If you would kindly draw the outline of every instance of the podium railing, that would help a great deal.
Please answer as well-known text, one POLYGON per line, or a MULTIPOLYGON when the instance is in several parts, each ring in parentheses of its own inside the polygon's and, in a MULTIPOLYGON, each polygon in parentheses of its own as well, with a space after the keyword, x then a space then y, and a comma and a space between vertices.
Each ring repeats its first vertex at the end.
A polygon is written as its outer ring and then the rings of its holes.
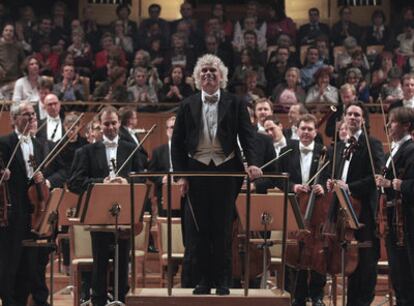
MULTIPOLYGON (((132 260, 132 279, 135 279, 135 248, 134 237, 135 233, 133 224, 135 224, 134 215, 134 202, 135 198, 134 189, 134 182, 133 178, 146 177, 152 177, 167 176, 167 247, 168 269, 168 277, 167 284, 168 296, 172 296, 172 274, 173 274, 171 261, 172 255, 172 249, 171 245, 172 237, 171 213, 172 209, 171 196, 171 182, 173 176, 180 177, 237 177, 242 178, 246 177, 246 172, 144 172, 140 173, 130 173, 131 199, 131 238, 132 260)), ((284 196, 283 215, 282 258, 281 292, 284 293, 285 271, 285 261, 287 234, 288 195, 289 177, 289 173, 273 174, 266 173, 262 176, 266 178, 283 179, 283 184, 284 196)), ((247 175, 246 206, 246 228, 245 251, 244 266, 245 270, 244 281, 244 296, 248 296, 249 288, 249 254, 250 232, 250 203, 251 197, 250 180, 247 175)), ((133 292, 135 289, 135 282, 132 282, 131 287, 133 292)))

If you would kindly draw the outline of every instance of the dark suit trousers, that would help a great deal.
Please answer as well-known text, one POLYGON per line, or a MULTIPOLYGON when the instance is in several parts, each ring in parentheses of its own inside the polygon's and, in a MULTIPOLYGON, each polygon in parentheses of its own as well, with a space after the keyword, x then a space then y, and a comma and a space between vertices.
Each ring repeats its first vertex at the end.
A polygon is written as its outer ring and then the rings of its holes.
POLYGON ((294 268, 287 266, 287 273, 289 274, 288 279, 289 277, 288 286, 291 288, 286 288, 292 295, 292 298, 298 303, 298 305, 304 304, 308 297, 309 297, 314 301, 318 299, 323 299, 324 293, 324 288, 326 284, 326 276, 318 273, 314 271, 302 270, 297 270, 294 268))
MULTIPOLYGON (((107 304, 107 287, 109 259, 113 258, 114 250, 114 233, 102 232, 91 232, 93 260, 92 285, 92 302, 94 306, 103 306, 107 304)), ((125 296, 128 290, 128 268, 130 245, 130 239, 119 239, 119 300, 125 303, 125 296)))
MULTIPOLYGON (((214 283, 218 286, 229 286, 231 271, 231 256, 232 224, 235 214, 235 199, 241 185, 241 179, 229 177, 193 177, 189 179, 189 195, 194 211, 199 228, 198 232, 189 212, 189 205, 185 206, 186 224, 186 253, 190 252, 191 262, 191 266, 196 267, 201 275, 195 277, 206 282, 214 283)), ((231 171, 238 171, 240 168, 240 164, 236 158, 234 158, 217 167, 212 163, 207 166, 195 160, 190 159, 189 164, 189 171, 216 171, 220 172, 231 171)))
MULTIPOLYGON (((371 241, 373 246, 367 247, 363 247, 359 249, 359 261, 356 270, 349 277, 347 298, 348 297, 347 306, 370 306, 375 296, 375 290, 377 275, 377 265, 380 253, 380 247, 378 238, 376 236, 376 226, 370 209, 366 207, 362 207, 360 216, 359 217, 360 222, 365 225, 355 233, 356 239, 361 242, 366 241, 371 241)), ((362 202, 362 206, 369 204, 366 202, 362 202)))

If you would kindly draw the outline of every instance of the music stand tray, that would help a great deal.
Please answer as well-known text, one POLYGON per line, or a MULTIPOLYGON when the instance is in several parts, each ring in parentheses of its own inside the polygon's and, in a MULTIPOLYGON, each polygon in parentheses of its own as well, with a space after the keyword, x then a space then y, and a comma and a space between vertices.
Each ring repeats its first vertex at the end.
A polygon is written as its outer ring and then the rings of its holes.
POLYGON ((361 226, 361 225, 358 220, 358 218, 353 208, 350 198, 349 194, 345 188, 341 187, 337 184, 334 184, 334 190, 337 197, 340 205, 343 210, 346 214, 347 218, 347 221, 351 229, 356 230, 358 230, 361 226))
POLYGON ((63 189, 59 188, 56 188, 51 191, 46 207, 46 212, 43 219, 40 224, 39 229, 32 229, 32 232, 36 233, 40 238, 45 237, 50 237, 54 231, 52 226, 56 225, 57 221, 50 218, 57 218, 57 213, 59 205, 62 201, 63 189))
POLYGON ((60 204, 58 208, 58 222, 59 226, 68 226, 73 224, 73 218, 76 217, 76 213, 79 209, 80 205, 81 196, 66 189, 64 189, 63 194, 64 192, 63 197, 60 204))

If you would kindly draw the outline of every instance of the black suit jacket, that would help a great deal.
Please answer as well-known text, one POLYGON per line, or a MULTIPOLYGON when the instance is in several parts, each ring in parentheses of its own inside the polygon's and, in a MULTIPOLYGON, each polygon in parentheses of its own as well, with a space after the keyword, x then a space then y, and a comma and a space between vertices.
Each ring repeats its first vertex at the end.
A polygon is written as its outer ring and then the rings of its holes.
MULTIPOLYGON (((258 166, 260 167, 270 161, 274 159, 276 155, 273 144, 273 140, 270 136, 257 132, 256 133, 257 154, 258 166)), ((267 189, 273 188, 275 185, 275 179, 263 177, 256 180, 254 182, 257 193, 261 193, 263 194, 267 192, 267 189)), ((264 173, 269 173, 269 174, 277 172, 276 161, 265 168, 263 170, 264 173)))
MULTIPOLYGON (((302 184, 302 179, 300 163, 300 158, 299 141, 292 140, 290 144, 281 150, 281 155, 285 152, 290 149, 292 149, 292 151, 283 156, 279 161, 278 165, 280 172, 286 172, 290 174, 289 181, 289 191, 293 191, 293 186, 296 184, 302 184)), ((323 146, 315 141, 314 149, 312 155, 311 170, 310 168, 309 179, 316 173, 318 166, 319 160, 323 146)), ((319 182, 321 183, 323 187, 323 183, 319 182)))
MULTIPOLYGON (((28 216, 31 211, 30 202, 27 193, 30 182, 27 177, 27 173, 22 151, 21 149, 17 149, 16 155, 9 168, 11 172, 11 176, 8 184, 10 189, 11 205, 10 213, 15 217, 22 218, 28 218, 28 216)), ((17 133, 13 132, 0 138, 0 150, 3 160, 7 163, 10 158, 12 153, 18 142, 17 133)), ((44 147, 34 138, 32 138, 33 147, 36 164, 39 165, 43 160, 45 156, 44 147)))
POLYGON ((312 27, 310 23, 308 23, 301 26, 300 26, 298 34, 298 43, 301 45, 310 44, 314 43, 315 39, 322 34, 326 35, 328 38, 330 34, 330 29, 328 25, 324 23, 319 23, 319 29, 317 30, 312 29, 312 27))
MULTIPOLYGON (((40 142, 44 143, 47 142, 47 133, 48 123, 46 123, 46 125, 41 129, 37 132, 36 137, 38 137, 40 142)), ((66 133, 65 132, 63 125, 64 118, 62 116, 61 118, 61 123, 57 128, 61 130, 62 136, 66 133)), ((41 127, 42 123, 43 125, 46 120, 47 122, 47 118, 43 119, 38 121, 38 127, 41 127)), ((57 139, 56 139, 55 142, 59 140, 57 139)))
MULTIPOLYGON (((162 145, 154 149, 153 151, 151 160, 149 161, 148 168, 150 172, 165 172, 170 170, 170 167, 169 148, 168 144, 162 144, 162 145)), ((155 177, 151 179, 151 180, 158 185, 162 185, 162 177, 155 177)))
MULTIPOLYGON (((120 139, 133 144, 136 145, 136 143, 127 129, 123 126, 122 125, 119 129, 119 135, 120 139)), ((143 162, 145 167, 147 166, 148 154, 147 152, 142 145, 141 145, 139 149, 137 150, 141 153, 141 157, 143 158, 142 162, 143 162)), ((137 135, 138 141, 140 141, 139 137, 137 135)))
MULTIPOLYGON (((103 183, 104 178, 109 175, 109 168, 107 163, 106 150, 105 146, 102 141, 97 143, 89 144, 78 150, 77 163, 72 165, 71 174, 68 184, 71 191, 77 193, 81 193, 86 190, 89 184, 94 183, 103 183)), ((131 171, 140 172, 145 169, 141 163, 142 159, 139 155, 142 154, 137 151, 122 170, 119 175, 126 178, 131 171)), ((118 143, 117 156, 117 165, 120 167, 136 147, 132 144, 124 141, 120 139, 118 143)), ((136 180, 140 182, 144 180, 136 180)))
MULTIPOLYGON (((216 136, 219 140, 224 153, 227 157, 234 151, 240 160, 240 168, 234 170, 242 170, 241 157, 237 141, 238 135, 248 165, 257 165, 254 130, 251 124, 247 110, 247 105, 237 98, 237 97, 222 90, 218 107, 218 124, 216 136)), ((175 123, 171 148, 173 167, 175 171, 184 171, 188 170, 188 165, 189 155, 193 156, 196 152, 202 128, 202 107, 201 92, 184 100, 180 106, 175 123)))
MULTIPOLYGON (((350 163, 346 182, 348 185, 351 195, 357 199, 361 200, 361 215, 374 217, 377 210, 377 202, 378 196, 374 178, 371 167, 367 144, 364 134, 362 133, 358 139, 358 145, 355 152, 352 157, 350 163)), ((380 173, 384 165, 384 155, 382 143, 378 140, 369 136, 369 140, 376 173, 380 173)), ((342 153, 346 145, 344 142, 338 142, 336 153, 335 178, 340 178, 341 174, 340 171, 341 163, 343 163, 342 153)), ((329 175, 331 171, 325 172, 329 175)))
POLYGON ((388 108, 388 113, 393 109, 398 107, 402 107, 404 106, 403 104, 403 100, 398 100, 396 101, 390 105, 389 110, 388 108))

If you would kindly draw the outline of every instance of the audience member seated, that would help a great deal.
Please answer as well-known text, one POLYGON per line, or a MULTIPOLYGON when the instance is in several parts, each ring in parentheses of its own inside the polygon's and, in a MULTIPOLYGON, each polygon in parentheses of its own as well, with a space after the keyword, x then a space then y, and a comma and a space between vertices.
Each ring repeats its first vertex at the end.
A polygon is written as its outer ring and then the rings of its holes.
POLYGON ((67 6, 65 2, 61 1, 57 1, 53 4, 52 11, 52 19, 51 17, 52 25, 52 36, 57 40, 52 42, 54 44, 61 39, 68 43, 70 35, 70 28, 70 19, 68 15, 67 6))
MULTIPOLYGON (((68 101, 85 101, 88 97, 84 97, 84 90, 82 85, 79 80, 79 75, 75 71, 75 66, 66 64, 62 66, 62 81, 54 85, 53 90, 54 94, 59 98, 59 100, 63 102, 68 101)), ((64 110, 69 111, 69 107, 64 110)))
POLYGON ((377 58, 373 66, 373 70, 381 69, 384 73, 384 75, 388 76, 389 73, 392 67, 393 68, 395 66, 393 53, 392 53, 388 51, 383 51, 377 58))
MULTIPOLYGON (((34 29, 37 25, 37 19, 35 15, 35 13, 31 5, 23 5, 19 10, 19 17, 15 25, 16 27, 22 28, 22 37, 18 37, 18 41, 19 40, 23 37, 26 42, 30 48, 29 47, 31 53, 32 48, 31 44, 33 37, 34 29)), ((17 33, 17 28, 16 30, 16 35, 18 35, 17 33)))
POLYGON ((218 17, 210 17, 205 24, 205 35, 204 40, 207 35, 211 35, 215 36, 218 42, 222 48, 224 48, 232 50, 231 39, 227 38, 220 20, 218 17))
POLYGON ((172 44, 171 48, 167 51, 166 55, 165 60, 166 69, 170 69, 173 65, 181 65, 185 68, 186 74, 191 74, 194 67, 196 58, 195 57, 194 51, 188 48, 187 44, 183 35, 179 33, 172 34, 172 41, 171 39, 172 44))
POLYGON ((146 33, 150 32, 150 28, 151 28, 153 24, 157 24, 160 30, 160 33, 162 37, 161 41, 163 42, 162 48, 168 45, 170 41, 170 27, 168 22, 160 17, 161 13, 161 9, 162 9, 160 5, 156 3, 151 3, 148 8, 148 12, 149 18, 143 19, 139 27, 138 31, 139 39, 137 40, 142 40, 142 38, 146 36, 146 33))
POLYGON ((25 54, 29 54, 32 53, 31 38, 29 40, 25 34, 24 28, 22 23, 16 22, 15 25, 15 34, 16 42, 22 45, 25 54))
POLYGON ((320 60, 326 65, 330 65, 333 66, 334 64, 333 56, 330 51, 329 43, 329 39, 328 36, 322 35, 321 35, 316 38, 315 42, 316 46, 319 51, 320 60))
POLYGON ((226 48, 224 43, 220 43, 218 38, 213 34, 207 34, 205 37, 205 49, 203 53, 204 54, 208 53, 211 54, 215 55, 220 58, 228 69, 232 72, 233 70, 233 58, 232 49, 230 48, 226 48))
POLYGON ((254 17, 246 17, 243 21, 243 28, 242 28, 236 24, 232 44, 235 52, 239 52, 246 47, 246 42, 243 34, 247 31, 251 31, 255 32, 257 40, 257 46, 260 52, 266 51, 267 47, 266 36, 266 31, 265 33, 266 28, 265 26, 260 29, 261 30, 257 29, 256 18, 254 17))
POLYGON ((4 85, 8 82, 14 81, 15 80, 22 75, 20 67, 24 59, 24 53, 23 49, 21 45, 15 42, 14 33, 15 35, 14 27, 12 24, 6 23, 2 30, 2 34, 0 40, 0 84, 4 85))
POLYGON ((393 33, 395 34, 402 33, 404 30, 404 24, 405 26, 406 22, 410 22, 414 21, 414 8, 411 4, 411 6, 407 6, 403 8, 400 16, 397 16, 395 24, 393 28, 394 29, 393 33))
POLYGON ((253 52, 249 49, 244 49, 241 53, 241 64, 237 66, 234 71, 233 75, 230 81, 230 85, 234 88, 243 84, 244 83, 245 75, 248 71, 256 71, 258 77, 257 82, 259 86, 265 88, 266 82, 263 66, 257 64, 256 59, 253 54, 253 52))
POLYGON ((94 91, 93 96, 94 101, 102 101, 111 103, 112 102, 129 102, 129 95, 125 86, 126 74, 126 70, 122 67, 117 66, 110 69, 108 75, 108 79, 99 85, 94 91))
POLYGON ((305 25, 300 26, 298 33, 297 41, 299 46, 304 45, 310 45, 316 43, 316 39, 322 35, 329 37, 330 33, 330 29, 328 25, 320 22, 320 13, 318 8, 314 7, 308 10, 309 23, 303 24, 305 25))
POLYGON ((342 50, 338 53, 334 55, 335 70, 338 71, 344 68, 349 64, 350 64, 352 60, 351 55, 356 51, 361 49, 358 45, 357 40, 353 37, 347 37, 343 42, 343 52, 342 50))
POLYGON ((301 70, 301 84, 304 89, 308 89, 314 82, 314 75, 316 71, 324 65, 319 56, 319 51, 316 47, 310 46, 307 50, 306 56, 306 60, 302 69, 301 70))
POLYGON ((389 27, 385 25, 386 19, 384 12, 381 10, 376 10, 372 13, 371 20, 372 24, 366 28, 362 41, 363 46, 377 45, 388 45, 391 38, 391 31, 389 27))
POLYGON ((372 72, 371 77, 371 81, 369 85, 370 101, 370 103, 379 103, 379 98, 381 94, 382 88, 386 82, 386 77, 382 70, 376 70, 372 72))
POLYGON ((175 33, 180 31, 179 26, 185 27, 185 28, 188 33, 187 37, 190 38, 191 36, 191 43, 198 46, 198 43, 202 42, 202 33, 200 33, 202 30, 200 26, 198 21, 193 16, 193 6, 191 2, 186 0, 181 4, 180 9, 180 13, 182 18, 175 20, 171 22, 171 33, 175 33))
POLYGON ((345 83, 345 78, 347 70, 351 68, 357 68, 361 71, 363 79, 367 80, 368 82, 370 79, 370 74, 368 62, 367 58, 361 50, 357 49, 352 53, 351 54, 351 62, 341 69, 338 73, 337 85, 339 86, 345 83))
POLYGON ((192 95, 193 91, 190 85, 185 82, 185 72, 183 67, 179 65, 174 65, 171 69, 166 81, 160 92, 160 101, 163 102, 176 102, 174 103, 180 102, 187 97, 192 95))
POLYGON ((343 6, 339 12, 340 20, 333 25, 331 32, 331 39, 335 46, 342 45, 344 39, 350 37, 354 37, 358 41, 360 40, 361 30, 360 26, 353 22, 352 21, 352 12, 350 6, 343 6))
POLYGON ((285 11, 280 4, 276 4, 269 5, 268 9, 269 17, 267 21, 267 26, 266 37, 268 45, 273 45, 277 42, 277 38, 282 34, 287 34, 294 42, 296 39, 296 24, 291 18, 286 16, 285 11))
POLYGON ((125 35, 124 24, 125 23, 121 20, 115 20, 113 26, 114 26, 113 30, 114 36, 114 45, 122 49, 126 56, 126 58, 130 60, 132 57, 134 49, 132 36, 129 36, 125 35))
POLYGON ((314 75, 315 85, 308 90, 307 95, 305 101, 306 104, 323 103, 328 103, 332 105, 337 105, 339 97, 337 88, 331 85, 330 86, 330 82, 332 77, 332 69, 328 66, 324 66, 317 71, 314 75))
POLYGON ((401 69, 397 67, 393 67, 389 72, 388 77, 388 82, 383 85, 381 91, 381 97, 384 102, 385 103, 389 105, 390 105, 398 101, 403 99, 403 93, 401 85, 401 78, 402 74, 401 69))
POLYGON ((28 56, 24 61, 22 65, 24 76, 18 79, 15 84, 14 89, 12 100, 17 103, 22 101, 26 101, 38 103, 40 99, 38 89, 40 80, 39 69, 39 63, 37 59, 33 56, 28 56))
POLYGON ((226 17, 226 11, 224 1, 222 2, 217 2, 213 4, 212 3, 212 7, 211 16, 218 19, 221 28, 224 34, 226 41, 231 41, 232 38, 234 25, 230 19, 226 17))
POLYGON ((152 83, 147 83, 148 79, 148 72, 145 68, 137 67, 134 71, 135 85, 128 87, 129 100, 134 102, 149 103, 157 103, 158 99, 156 91, 152 83))
POLYGON ((110 53, 112 53, 117 49, 119 50, 119 54, 122 67, 126 67, 127 64, 125 54, 123 50, 118 48, 114 44, 114 40, 113 35, 107 32, 102 35, 101 42, 102 50, 95 55, 95 69, 99 70, 100 69, 105 68, 108 62, 109 57, 110 53))
POLYGON ((403 33, 399 34, 396 39, 399 43, 399 47, 396 51, 397 57, 397 64, 401 69, 409 57, 414 56, 414 21, 407 21, 404 25, 404 29, 403 33))
POLYGON ((132 39, 137 38, 138 29, 137 24, 136 22, 129 19, 130 13, 131 15, 131 10, 128 4, 119 4, 116 9, 116 14, 118 18, 118 19, 112 22, 112 28, 115 29, 117 21, 121 21, 123 28, 123 34, 125 37, 129 37, 132 39))
POLYGON ((165 50, 162 48, 161 37, 159 36, 155 37, 153 37, 150 41, 150 43, 148 51, 150 55, 150 58, 152 66, 157 69, 158 72, 160 76, 164 76, 166 74, 164 66, 165 60, 165 50))
POLYGON ((93 64, 93 54, 92 49, 90 44, 84 40, 84 34, 82 29, 76 29, 78 30, 73 30, 71 35, 72 43, 68 48, 67 51, 69 53, 73 56, 74 61, 76 70, 81 76, 91 77, 91 71, 93 64))
POLYGON ((403 94, 403 98, 400 100, 398 100, 389 106, 389 113, 393 108, 402 107, 407 107, 413 109, 414 109, 414 74, 406 74, 402 77, 401 81, 403 94))
POLYGON ((43 75, 47 75, 53 77, 54 77, 58 76, 59 72, 59 57, 52 49, 50 41, 46 40, 39 43, 39 52, 35 52, 35 56, 39 63, 40 67, 40 74, 43 75))
POLYGON ((291 67, 286 71, 285 78, 284 82, 277 85, 274 89, 272 93, 271 100, 274 105, 274 109, 277 114, 281 112, 286 113, 290 110, 291 105, 299 103, 303 103, 305 99, 305 92, 300 85, 300 70, 295 67, 291 67))
POLYGON ((150 55, 147 51, 140 49, 135 54, 133 65, 129 72, 129 76, 127 82, 127 88, 135 84, 135 74, 134 72, 137 67, 144 68, 147 72, 149 82, 154 85, 155 91, 158 91, 163 85, 162 81, 160 80, 157 68, 152 65, 150 55))
POLYGON ((249 71, 245 74, 244 84, 238 88, 238 92, 236 92, 236 95, 240 96, 242 100, 246 102, 248 105, 252 105, 257 99, 265 97, 264 89, 262 87, 258 86, 257 82, 258 76, 256 71, 253 70, 249 71))
POLYGON ((355 87, 357 95, 358 100, 367 103, 369 102, 369 95, 370 97, 369 88, 367 82, 363 77, 362 73, 361 73, 360 69, 356 68, 349 68, 346 73, 345 82, 355 87))
POLYGON ((85 35, 85 39, 91 46, 94 54, 100 50, 101 46, 101 34, 98 26, 94 17, 94 11, 92 6, 90 5, 86 5, 83 10, 83 16, 82 27, 85 35))
POLYGON ((39 52, 40 50, 40 43, 45 41, 49 41, 52 45, 56 44, 59 39, 59 34, 53 30, 52 18, 49 16, 43 16, 39 21, 38 27, 37 27, 33 33, 32 41, 31 42, 32 48, 34 52, 39 52))

